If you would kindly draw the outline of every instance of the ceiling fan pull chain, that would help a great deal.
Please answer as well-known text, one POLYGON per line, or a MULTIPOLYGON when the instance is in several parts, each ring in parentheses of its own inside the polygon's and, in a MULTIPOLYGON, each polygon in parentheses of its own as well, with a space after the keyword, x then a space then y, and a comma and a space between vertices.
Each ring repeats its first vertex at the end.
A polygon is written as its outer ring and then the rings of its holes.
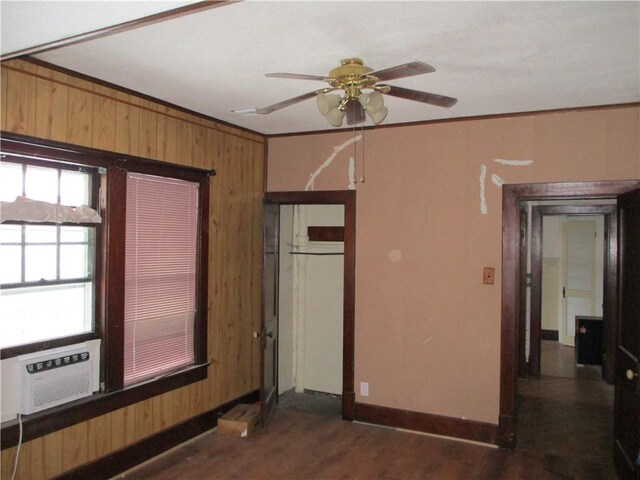
MULTIPOLYGON (((355 124, 353 126, 353 133, 354 143, 353 141, 354 149, 354 154, 353 159, 354 157, 354 162, 357 166, 357 144, 356 135, 357 133, 356 128, 357 128, 355 124)), ((353 178, 352 180, 354 185, 357 184, 357 177, 356 170, 354 167, 353 174, 353 178)))
POLYGON ((362 129, 362 141, 363 139, 362 157, 361 180, 360 178, 361 183, 365 183, 365 161, 366 157, 365 152, 365 148, 366 144, 365 139, 364 122, 361 127, 362 129))

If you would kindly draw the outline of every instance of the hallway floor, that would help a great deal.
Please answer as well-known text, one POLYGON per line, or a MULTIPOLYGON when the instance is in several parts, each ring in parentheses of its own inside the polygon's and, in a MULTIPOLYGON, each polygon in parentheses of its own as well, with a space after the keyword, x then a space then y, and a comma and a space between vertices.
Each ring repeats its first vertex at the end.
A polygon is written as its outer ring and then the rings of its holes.
POLYGON ((615 471, 612 458, 613 446, 613 386, 607 385, 601 378, 601 370, 599 366, 575 366, 574 349, 551 341, 543 341, 541 355, 541 368, 542 376, 538 378, 522 378, 518 380, 518 450, 532 453, 558 456, 591 463, 608 476, 602 478, 615 478, 615 471))

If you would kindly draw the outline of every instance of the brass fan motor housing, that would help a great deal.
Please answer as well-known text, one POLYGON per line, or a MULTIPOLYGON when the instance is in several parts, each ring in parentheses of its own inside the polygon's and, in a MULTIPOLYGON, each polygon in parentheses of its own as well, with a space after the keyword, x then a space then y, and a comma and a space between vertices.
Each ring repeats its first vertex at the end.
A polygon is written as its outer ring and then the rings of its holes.
POLYGON ((360 58, 349 58, 341 60, 341 66, 330 71, 329 76, 326 80, 332 87, 343 89, 346 95, 346 100, 357 99, 361 94, 363 89, 367 88, 371 88, 378 82, 378 78, 372 75, 367 75, 374 70, 365 66, 360 58))

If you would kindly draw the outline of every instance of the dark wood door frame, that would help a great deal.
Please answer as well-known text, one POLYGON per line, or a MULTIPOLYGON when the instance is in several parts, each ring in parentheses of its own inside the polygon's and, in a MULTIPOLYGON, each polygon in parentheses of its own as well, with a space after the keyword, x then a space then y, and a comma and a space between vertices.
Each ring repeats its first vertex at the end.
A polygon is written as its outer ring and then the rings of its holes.
POLYGON ((279 341, 278 332, 278 303, 279 287, 280 205, 265 199, 263 206, 263 230, 262 280, 261 325, 259 332, 254 332, 254 336, 258 336, 260 340, 261 363, 260 370, 260 409, 261 425, 265 427, 277 402, 278 380, 277 358, 279 341))
POLYGON ((355 301, 355 262, 356 208, 356 191, 351 190, 347 191, 309 191, 287 192, 265 192, 265 199, 283 205, 320 204, 318 205, 340 204, 344 205, 344 276, 343 299, 343 327, 342 418, 349 421, 353 421, 355 412, 354 367, 355 301))
MULTIPOLYGON (((531 292, 530 315, 530 343, 528 369, 528 374, 532 376, 540 376, 542 298, 543 228, 542 224, 543 216, 562 215, 582 216, 589 215, 603 215, 605 219, 604 248, 603 305, 604 337, 603 341, 604 357, 602 373, 604 379, 608 384, 613 384, 615 369, 616 336, 618 321, 617 300, 617 290, 618 260, 616 255, 618 242, 617 223, 617 209, 615 204, 607 205, 541 205, 532 207, 531 236, 531 292)), ((520 361, 525 361, 525 345, 520 344, 518 350, 520 361)), ((526 318, 519 318, 519 329, 526 329, 526 318)))
POLYGON ((502 247, 501 330, 499 432, 499 445, 503 447, 514 448, 517 442, 516 433, 516 425, 518 353, 518 314, 521 302, 519 284, 521 270, 520 259, 521 240, 520 231, 520 203, 531 200, 552 200, 616 198, 617 196, 640 186, 640 181, 636 180, 563 183, 520 184, 503 186, 502 207, 503 230, 502 247))

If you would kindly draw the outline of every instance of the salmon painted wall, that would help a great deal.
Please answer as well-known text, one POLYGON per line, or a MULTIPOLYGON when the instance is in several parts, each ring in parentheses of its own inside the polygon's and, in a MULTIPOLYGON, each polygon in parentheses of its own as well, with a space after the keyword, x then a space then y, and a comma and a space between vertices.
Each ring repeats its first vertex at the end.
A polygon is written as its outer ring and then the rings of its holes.
POLYGON ((354 137, 353 132, 331 133, 274 138, 269 139, 268 191, 300 191, 306 189, 311 177, 335 152, 334 160, 319 173, 310 188, 316 190, 348 189, 350 157, 355 159, 357 181, 355 365, 355 388, 358 402, 493 423, 498 423, 499 389, 501 250, 501 183, 520 183, 640 179, 640 107, 630 106, 505 118, 461 121, 364 131, 365 138, 336 150, 354 137), (485 266, 496 268, 496 285, 482 285, 482 271, 485 266), (359 396, 359 383, 369 382, 369 397, 359 396), (496 160, 530 160, 529 165, 500 163, 496 160), (481 182, 484 186, 486 210, 481 207, 481 182), (365 183, 360 182, 365 152, 365 183))

